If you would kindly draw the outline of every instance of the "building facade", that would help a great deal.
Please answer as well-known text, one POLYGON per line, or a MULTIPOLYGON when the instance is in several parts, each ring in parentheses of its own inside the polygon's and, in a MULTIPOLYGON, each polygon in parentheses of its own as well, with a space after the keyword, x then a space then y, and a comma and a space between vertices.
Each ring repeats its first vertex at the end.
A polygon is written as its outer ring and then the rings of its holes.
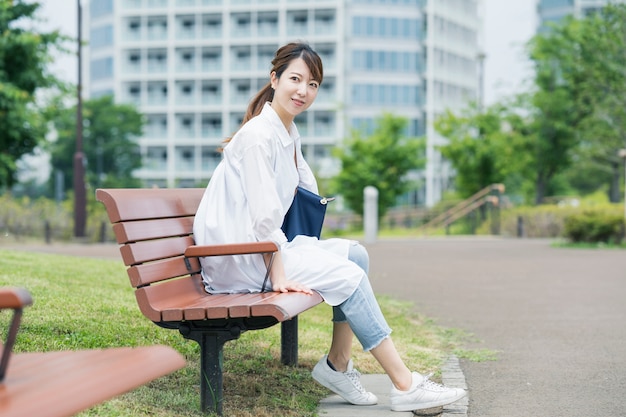
POLYGON ((543 30, 547 29, 547 24, 551 22, 556 23, 560 22, 565 16, 571 15, 577 18, 581 18, 596 11, 609 3, 624 3, 624 0, 539 0, 538 4, 539 26, 539 30, 543 30))
POLYGON ((218 146, 238 128, 250 99, 268 80, 271 60, 276 49, 288 41, 301 40, 310 43, 323 59, 325 74, 317 100, 296 122, 303 137, 303 152, 318 176, 331 177, 339 171, 338 163, 330 151, 355 128, 367 133, 373 130, 376 119, 386 112, 409 119, 407 134, 412 137, 428 136, 428 167, 417 176, 421 184, 410 196, 411 203, 435 204, 449 183, 451 172, 436 150, 436 146, 444 141, 435 134, 431 120, 447 108, 459 109, 478 97, 481 17, 479 0, 92 0, 85 10, 87 45, 84 95, 92 98, 113 93, 117 101, 135 103, 148 121, 139 141, 144 165, 137 175, 147 186, 184 187, 204 185, 219 161, 218 146))

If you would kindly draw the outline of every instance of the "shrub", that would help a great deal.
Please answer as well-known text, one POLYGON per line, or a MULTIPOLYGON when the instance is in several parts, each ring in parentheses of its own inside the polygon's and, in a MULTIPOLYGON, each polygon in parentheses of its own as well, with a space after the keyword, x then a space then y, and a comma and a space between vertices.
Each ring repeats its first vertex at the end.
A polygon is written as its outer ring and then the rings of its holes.
POLYGON ((594 209, 596 210, 585 210, 579 213, 573 214, 565 218, 564 227, 565 225, 564 236, 573 242, 599 243, 599 242, 619 244, 624 236, 624 229, 625 225, 623 215, 612 210, 594 209))
MULTIPOLYGON (((58 203, 53 200, 42 197, 35 199, 24 197, 15 198, 9 194, 0 195, 0 234, 5 238, 11 237, 17 239, 32 238, 44 240, 47 232, 49 238, 54 241, 67 241, 73 239, 74 229, 73 198, 58 203)), ((95 196, 88 195, 87 203, 86 236, 84 240, 90 242, 100 241, 108 235, 112 237, 104 206, 95 200, 95 196)))

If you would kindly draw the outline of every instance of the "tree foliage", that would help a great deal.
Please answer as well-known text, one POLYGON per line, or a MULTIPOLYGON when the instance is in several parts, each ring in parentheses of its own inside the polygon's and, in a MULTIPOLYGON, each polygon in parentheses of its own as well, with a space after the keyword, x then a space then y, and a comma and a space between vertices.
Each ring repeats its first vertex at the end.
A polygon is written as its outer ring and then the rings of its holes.
POLYGON ((363 138, 358 131, 353 131, 351 136, 347 141, 344 147, 336 148, 336 153, 342 164, 342 169, 340 173, 334 180, 335 191, 343 196, 349 208, 362 216, 364 202, 363 191, 366 186, 375 186, 378 190, 378 216, 382 218, 389 208, 394 205, 399 196, 408 191, 411 183, 407 176, 409 171, 423 168, 425 147, 422 139, 410 138, 405 135, 407 120, 401 117, 386 114, 379 118, 377 127, 371 136, 363 138))
POLYGON ((561 137, 576 144, 569 156, 580 165, 589 167, 597 172, 605 172, 604 178, 609 180, 609 198, 614 202, 619 201, 619 181, 622 166, 617 150, 626 147, 626 52, 626 4, 609 4, 603 8, 583 19, 567 18, 563 24, 553 26, 546 34, 536 35, 531 44, 531 57, 540 73, 551 73, 549 83, 541 84, 538 76, 538 85, 544 94, 546 111, 561 112, 547 128, 561 131, 561 137), (550 91, 551 84, 556 90, 550 91))
POLYGON ((524 171, 528 163, 527 155, 521 151, 525 146, 525 123, 519 116, 509 113, 508 107, 498 104, 481 111, 476 104, 472 104, 458 116, 449 111, 435 120, 435 130, 448 139, 448 143, 439 147, 439 151, 452 165, 456 172, 455 180, 456 190, 462 198, 467 198, 491 184, 504 183, 509 191, 515 188, 519 180, 518 175, 524 171))
POLYGON ((45 33, 38 33, 26 28, 28 22, 32 22, 40 5, 36 3, 29 4, 21 0, 0 1, 0 186, 10 186, 15 183, 17 168, 16 162, 23 156, 32 152, 44 139, 46 131, 44 112, 37 108, 36 93, 42 89, 60 84, 58 80, 48 72, 48 65, 51 61, 51 55, 54 50, 62 50, 62 44, 65 38, 56 31, 45 33))
POLYGON ((457 173, 456 183, 458 191, 464 196, 468 196, 492 182, 504 182, 508 193, 518 191, 528 199, 527 190, 531 190, 536 204, 542 203, 546 196, 566 192, 572 185, 564 183, 565 179, 587 191, 595 191, 603 181, 608 181, 611 201, 619 201, 619 179, 623 173, 617 150, 626 147, 626 25, 626 5, 611 5, 583 19, 566 18, 563 23, 535 36, 528 45, 528 52, 535 69, 532 89, 508 102, 495 105, 483 112, 471 106, 461 115, 445 114, 435 124, 440 133, 449 139, 449 143, 441 148, 442 155, 451 161, 457 173))
MULTIPOLYGON (((83 102, 83 150, 86 161, 86 184, 92 187, 140 187, 140 181, 132 176, 133 171, 141 167, 141 156, 135 138, 141 135, 144 123, 143 117, 133 105, 115 104, 111 95, 83 102)), ((70 189, 73 184, 73 161, 76 145, 76 107, 59 109, 54 118, 54 126, 58 135, 58 139, 50 144, 51 162, 53 170, 50 181, 52 187, 56 171, 62 172, 65 190, 70 189)))

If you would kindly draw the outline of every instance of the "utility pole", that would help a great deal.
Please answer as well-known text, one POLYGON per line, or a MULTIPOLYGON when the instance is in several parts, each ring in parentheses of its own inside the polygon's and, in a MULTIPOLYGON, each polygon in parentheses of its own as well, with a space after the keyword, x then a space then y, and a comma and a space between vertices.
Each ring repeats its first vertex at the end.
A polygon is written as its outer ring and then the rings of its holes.
POLYGON ((76 135, 76 148, 73 161, 74 175, 73 181, 74 191, 74 237, 85 237, 86 212, 85 166, 85 159, 83 151, 83 130, 82 107, 82 15, 81 0, 77 0, 78 27, 77 40, 78 73, 77 92, 76 135))

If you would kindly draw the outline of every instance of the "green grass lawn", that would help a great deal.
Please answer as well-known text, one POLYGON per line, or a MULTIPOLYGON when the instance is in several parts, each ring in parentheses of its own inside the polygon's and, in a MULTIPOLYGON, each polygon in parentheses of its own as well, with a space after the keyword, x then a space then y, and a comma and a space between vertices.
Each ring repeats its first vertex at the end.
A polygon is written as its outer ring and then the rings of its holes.
MULTIPOLYGON (((186 367, 80 414, 80 416, 154 416, 161 417, 201 416, 199 401, 199 349, 196 343, 185 339, 176 331, 163 329, 150 322, 139 311, 122 261, 94 259, 6 250, 0 250, 0 286, 17 286, 27 288, 34 297, 34 304, 25 311, 15 350, 21 352, 82 349, 161 344, 171 346, 183 354, 188 362, 186 367)), ((280 326, 244 333, 240 339, 226 343, 224 350, 224 415, 241 417, 254 416, 315 416, 318 402, 330 393, 311 379, 310 371, 319 358, 327 351, 331 336, 331 308, 324 304, 300 315, 299 367, 280 366, 280 326)), ((470 358, 473 354, 460 348, 466 336, 455 330, 440 328, 430 320, 416 313, 412 304, 380 297, 381 306, 394 332, 394 341, 411 368, 423 372, 437 370, 450 351, 470 358)), ((355 340, 354 355, 356 366, 364 373, 379 373, 383 371, 371 356, 364 353, 355 340)), ((4 340, 11 315, 6 311, 0 313, 0 334, 4 340)))

